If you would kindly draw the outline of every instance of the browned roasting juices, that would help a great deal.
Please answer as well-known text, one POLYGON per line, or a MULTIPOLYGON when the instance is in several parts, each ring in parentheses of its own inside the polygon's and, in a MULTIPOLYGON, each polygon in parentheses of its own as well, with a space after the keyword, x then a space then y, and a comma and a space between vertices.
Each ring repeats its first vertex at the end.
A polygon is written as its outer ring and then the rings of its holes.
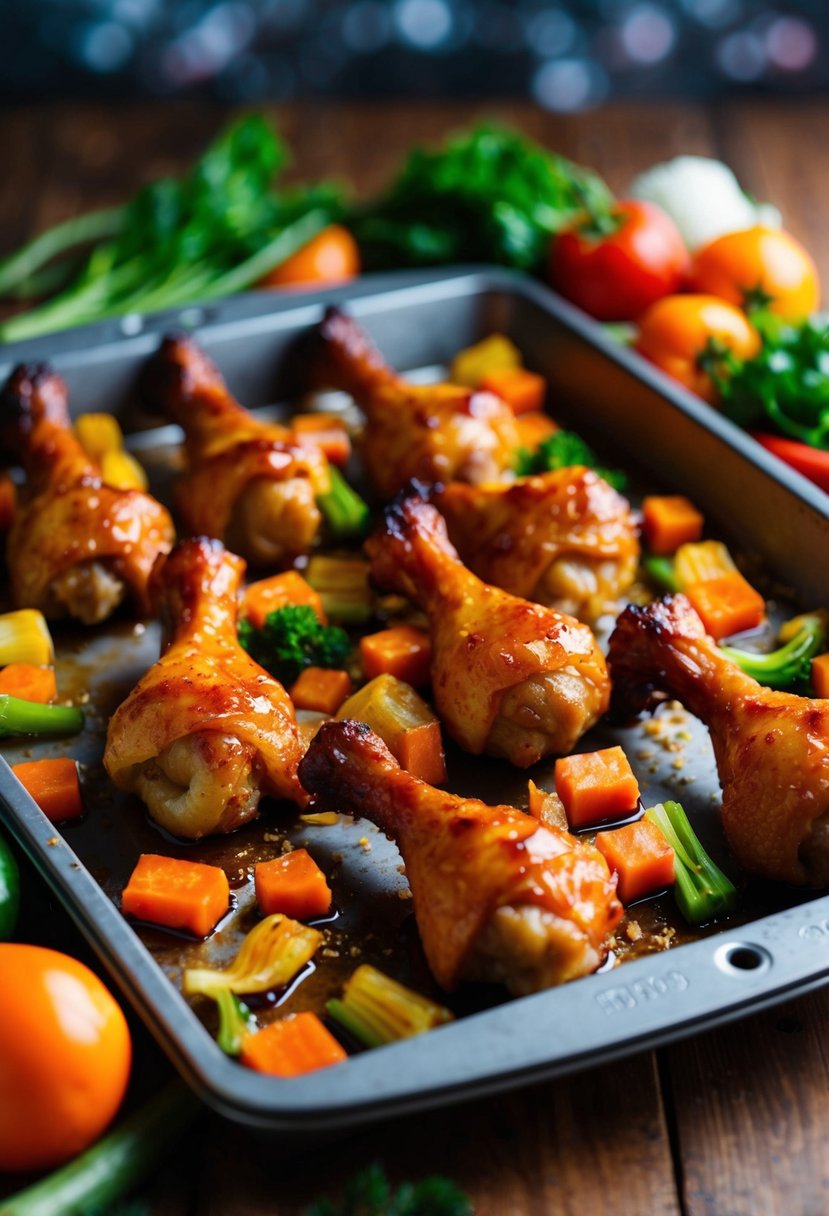
POLYGON ((0 401, 6 441, 22 462, 27 478, 26 492, 8 538, 7 557, 13 603, 18 607, 40 609, 48 618, 69 615, 89 625, 103 621, 128 597, 139 615, 149 612, 148 578, 157 555, 168 552, 174 541, 173 523, 167 510, 145 491, 115 488, 104 483, 99 467, 87 456, 71 429, 65 383, 47 364, 18 366, 4 387, 0 401))
POLYGON ((447 383, 418 385, 409 382, 390 368, 354 319, 336 309, 329 309, 316 334, 313 375, 320 386, 342 389, 351 394, 368 419, 359 447, 370 483, 380 498, 387 501, 412 478, 433 481, 460 480, 475 483, 496 479, 510 470, 520 441, 512 408, 494 394, 447 383))
POLYGON ((315 498, 328 488, 328 465, 320 450, 293 444, 288 428, 256 419, 232 397, 218 369, 193 340, 185 336, 167 337, 145 372, 143 387, 148 407, 178 423, 185 432, 186 469, 175 486, 175 504, 185 532, 219 538, 251 563, 279 568, 290 566, 296 558, 308 552, 318 535, 322 517, 315 498))
POLYGON ((238 599, 245 563, 214 540, 199 538, 180 542, 167 559, 160 559, 153 573, 152 590, 166 630, 162 654, 110 720, 104 764, 115 785, 137 794, 146 804, 154 820, 176 836, 196 838, 215 832, 230 832, 256 815, 262 794, 304 801, 296 770, 302 750, 292 702, 280 683, 261 669, 240 646, 236 634, 238 599))

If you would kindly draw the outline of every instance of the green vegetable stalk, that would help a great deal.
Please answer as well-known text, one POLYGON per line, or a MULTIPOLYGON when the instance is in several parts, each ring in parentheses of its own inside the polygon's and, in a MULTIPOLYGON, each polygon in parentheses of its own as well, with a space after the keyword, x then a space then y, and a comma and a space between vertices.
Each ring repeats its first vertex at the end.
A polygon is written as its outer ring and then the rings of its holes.
POLYGON ((72 707, 45 705, 20 699, 5 694, 0 696, 0 738, 4 737, 75 734, 82 730, 84 723, 84 714, 82 710, 72 707))
POLYGON ((219 1016, 219 1025, 217 1040, 219 1047, 227 1054, 234 1057, 240 1055, 245 1037, 256 1029, 256 1021, 246 1004, 228 989, 220 989, 212 994, 216 1002, 219 1016))
POLYGON ((362 538, 365 534, 370 520, 370 510, 367 504, 352 488, 337 468, 329 465, 330 487, 327 493, 317 498, 317 503, 323 515, 328 530, 333 540, 344 542, 362 538))
POLYGON ((809 683, 812 659, 827 649, 827 614, 817 612, 800 617, 789 623, 795 630, 786 642, 772 652, 762 654, 747 651, 731 646, 721 646, 721 652, 734 662, 747 674, 762 684, 772 688, 782 690, 809 683))
POLYGON ((0 941, 10 940, 13 936, 17 921, 20 899, 20 878, 18 864, 6 841, 0 835, 0 941))
POLYGON ((646 810, 645 817, 659 827, 675 851, 675 898, 680 911, 689 924, 696 926, 706 923, 733 910, 737 897, 736 888, 705 852, 691 825, 683 808, 678 802, 669 801, 646 810))
POLYGON ((175 1080, 96 1144, 65 1166, 23 1191, 0 1202, 0 1216, 82 1216, 113 1202, 148 1176, 191 1123, 199 1109, 199 1102, 182 1083, 175 1080))
POLYGON ((649 555, 642 559, 642 567, 649 580, 661 591, 675 593, 680 589, 676 574, 674 560, 668 557, 649 555))
POLYGON ((289 605, 268 614, 262 627, 257 629, 247 620, 240 621, 238 629, 239 640, 244 649, 263 667, 286 685, 293 683, 304 668, 311 666, 334 668, 342 668, 351 650, 351 641, 340 627, 322 625, 312 607, 305 605, 289 605))

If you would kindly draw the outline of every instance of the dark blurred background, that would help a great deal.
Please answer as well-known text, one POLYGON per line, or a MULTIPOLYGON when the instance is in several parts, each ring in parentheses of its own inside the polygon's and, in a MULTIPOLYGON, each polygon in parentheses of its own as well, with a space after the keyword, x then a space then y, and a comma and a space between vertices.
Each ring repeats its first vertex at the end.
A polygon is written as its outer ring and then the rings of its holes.
POLYGON ((0 97, 5 104, 43 99, 202 96, 229 103, 314 97, 529 98, 551 111, 582 111, 614 97, 687 97, 705 99, 738 91, 778 95, 814 93, 829 84, 829 4, 822 0, 748 2, 743 0, 514 0, 171 0, 0 0, 0 33, 3 50, 0 97))

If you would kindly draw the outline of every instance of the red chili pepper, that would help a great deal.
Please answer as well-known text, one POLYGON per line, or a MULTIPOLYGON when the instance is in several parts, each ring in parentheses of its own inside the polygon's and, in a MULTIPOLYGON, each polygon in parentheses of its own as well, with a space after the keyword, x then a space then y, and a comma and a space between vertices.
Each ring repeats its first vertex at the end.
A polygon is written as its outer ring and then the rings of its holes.
POLYGON ((762 433, 752 432, 753 436, 763 447, 829 494, 829 451, 819 449, 791 439, 762 433))

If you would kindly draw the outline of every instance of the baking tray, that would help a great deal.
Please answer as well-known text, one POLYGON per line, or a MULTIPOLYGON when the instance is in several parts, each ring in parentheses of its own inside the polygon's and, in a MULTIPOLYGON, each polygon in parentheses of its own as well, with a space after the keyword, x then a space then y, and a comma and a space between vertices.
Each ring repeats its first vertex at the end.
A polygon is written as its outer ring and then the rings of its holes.
MULTIPOLYGON (((329 950, 348 968, 349 937, 383 924, 373 947, 379 962, 393 943, 404 955, 404 973, 425 984, 398 854, 372 826, 343 819, 336 827, 311 829, 281 823, 278 809, 227 840, 184 845, 160 837, 135 804, 98 779, 105 718, 159 653, 156 625, 123 622, 94 635, 62 631, 59 658, 62 689, 91 689, 88 730, 64 744, 6 743, 3 755, 13 763, 28 756, 69 751, 83 766, 86 819, 57 832, 0 761, 0 817, 52 887, 125 997, 134 1005, 176 1067, 207 1102, 236 1121, 286 1135, 337 1129, 578 1069, 686 1035, 823 984, 829 979, 829 898, 778 889, 745 892, 743 923, 537 995, 491 1005, 493 993, 464 992, 463 1019, 418 1038, 354 1056, 342 1066, 295 1079, 277 1080, 249 1072, 225 1056, 177 988, 182 961, 217 962, 230 955, 253 920, 250 864, 281 849, 283 839, 311 839, 319 860, 339 866, 334 891, 339 913, 327 928, 329 950), (231 863, 235 907, 213 938, 201 945, 126 923, 116 901, 139 852, 159 849, 231 863)), ((621 462, 642 470, 648 485, 686 492, 698 502, 715 532, 749 557, 757 558, 807 606, 829 602, 829 566, 813 560, 829 543, 829 500, 706 406, 606 337, 603 330, 538 284, 508 272, 475 268, 454 273, 375 276, 336 290, 299 296, 250 295, 216 305, 112 322, 3 348, 0 377, 19 361, 49 358, 67 379, 73 411, 108 410, 117 413, 152 472, 164 478, 175 433, 142 416, 135 393, 137 377, 165 331, 190 327, 222 369, 236 395, 249 406, 293 401, 305 386, 301 338, 328 302, 347 304, 397 368, 422 370, 444 365, 458 349, 497 329, 514 338, 529 364, 549 379, 552 409, 621 462)), ((692 720, 668 708, 665 730, 678 723, 684 738, 681 768, 669 741, 655 762, 640 730, 603 727, 587 738, 587 748, 620 741, 634 763, 647 801, 681 797, 710 850, 723 859, 713 800, 717 787, 707 733, 692 720)), ((450 780, 458 791, 524 804, 527 777, 495 762, 450 754, 450 780)), ((306 1002, 322 981, 323 967, 284 1000, 306 1002)), ((530 774, 549 787, 550 763, 530 774)))

